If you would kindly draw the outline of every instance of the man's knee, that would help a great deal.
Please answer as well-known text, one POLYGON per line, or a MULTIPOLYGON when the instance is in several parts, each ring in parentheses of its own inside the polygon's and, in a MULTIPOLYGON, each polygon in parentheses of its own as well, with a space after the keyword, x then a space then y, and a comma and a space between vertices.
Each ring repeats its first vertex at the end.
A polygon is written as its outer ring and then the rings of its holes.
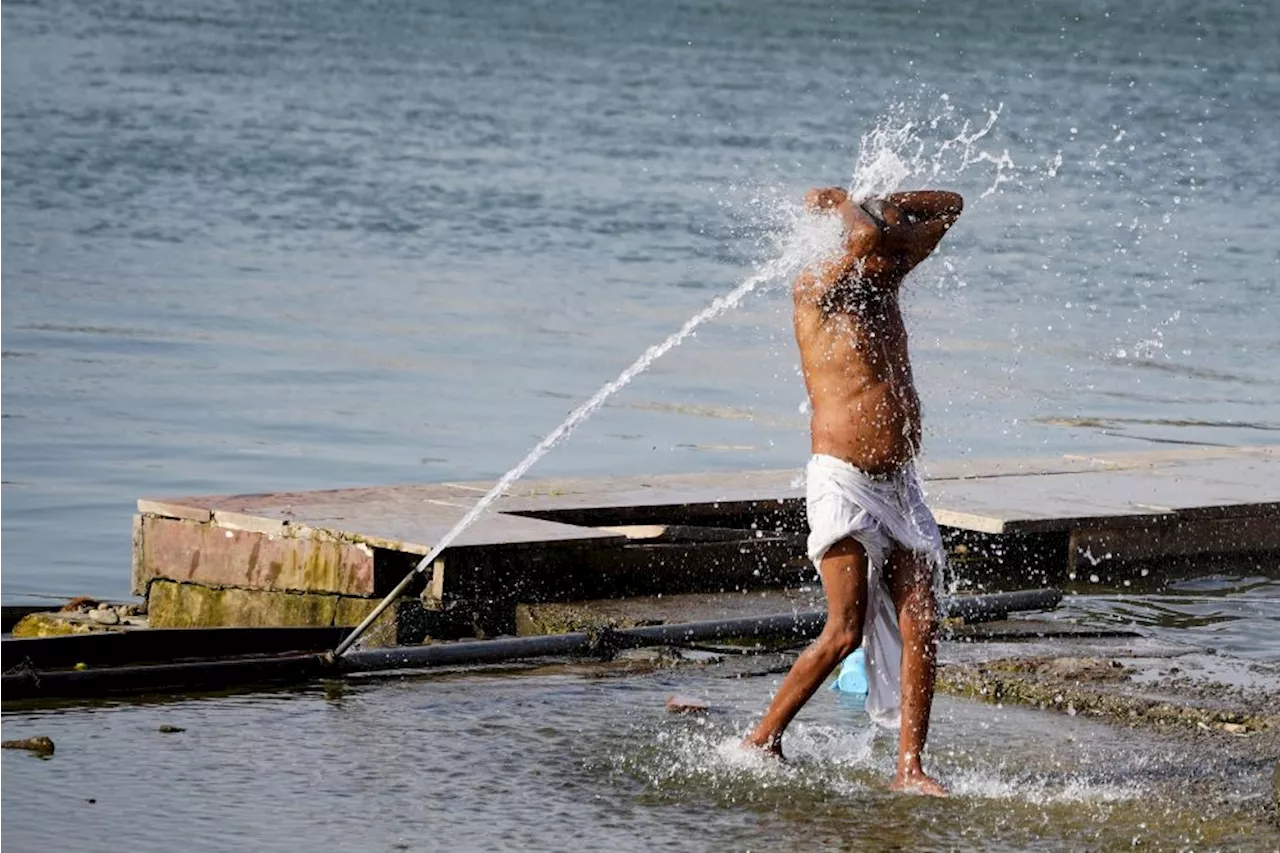
POLYGON ((846 623, 834 624, 829 623, 824 630, 821 639, 823 643, 836 658, 842 659, 853 653, 862 644, 862 632, 861 627, 846 623))

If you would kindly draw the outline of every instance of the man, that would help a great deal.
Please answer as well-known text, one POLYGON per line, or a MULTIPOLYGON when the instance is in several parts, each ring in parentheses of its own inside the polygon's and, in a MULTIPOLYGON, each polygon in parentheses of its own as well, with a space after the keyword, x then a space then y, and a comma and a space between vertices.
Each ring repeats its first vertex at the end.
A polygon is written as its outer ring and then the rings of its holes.
POLYGON ((937 622, 934 587, 945 558, 938 529, 926 505, 914 464, 921 438, 919 399, 913 384, 898 291, 906 274, 930 254, 963 210, 961 197, 944 191, 906 192, 856 205, 839 187, 809 191, 805 201, 810 211, 840 216, 844 227, 841 255, 802 272, 794 287, 794 326, 811 407, 812 456, 807 469, 808 550, 821 575, 829 613, 822 634, 797 660, 747 743, 781 755, 781 736, 787 725, 840 661, 862 645, 865 629, 869 689, 866 710, 881 725, 900 725, 899 755, 892 790, 945 797, 946 789, 923 771, 921 760, 933 697, 937 622))

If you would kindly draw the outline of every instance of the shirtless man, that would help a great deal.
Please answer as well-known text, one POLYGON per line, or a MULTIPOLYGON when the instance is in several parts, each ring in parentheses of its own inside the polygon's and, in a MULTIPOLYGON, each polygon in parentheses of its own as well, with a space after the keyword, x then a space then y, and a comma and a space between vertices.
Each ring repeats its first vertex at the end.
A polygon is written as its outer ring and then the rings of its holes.
POLYGON ((913 462, 921 444, 920 408, 908 358, 907 336, 897 294, 905 275, 928 256, 962 212, 961 196, 943 191, 905 192, 855 205, 841 188, 812 189, 804 200, 811 211, 840 216, 844 226, 841 255, 803 272, 794 286, 794 326, 812 410, 811 435, 813 455, 807 469, 807 507, 810 530, 809 555, 819 569, 829 608, 824 631, 798 658, 747 744, 781 755, 781 738, 786 726, 838 664, 864 642, 869 676, 868 713, 880 724, 900 727, 899 755, 892 790, 946 796, 945 787, 925 773, 921 764, 934 688, 937 619, 934 584, 945 557, 938 529, 925 503, 913 462))

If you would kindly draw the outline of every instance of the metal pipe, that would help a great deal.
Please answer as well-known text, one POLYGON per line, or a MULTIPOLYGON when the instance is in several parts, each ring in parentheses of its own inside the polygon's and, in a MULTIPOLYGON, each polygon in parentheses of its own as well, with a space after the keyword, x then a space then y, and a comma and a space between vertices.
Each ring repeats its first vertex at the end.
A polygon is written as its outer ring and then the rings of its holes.
POLYGON ((323 654, 294 654, 277 656, 132 666, 91 668, 80 670, 27 671, 2 675, 4 701, 60 697, 90 697, 121 693, 150 693, 219 689, 256 684, 281 684, 296 683, 335 673, 332 665, 323 654))
MULTIPOLYGON (((125 692, 183 691, 262 683, 296 683, 327 675, 447 666, 467 666, 539 657, 581 654, 597 650, 603 653, 619 648, 660 644, 672 645, 729 638, 790 636, 805 640, 821 632, 827 615, 822 611, 805 611, 796 613, 570 633, 352 651, 341 658, 331 654, 297 654, 138 666, 92 668, 81 671, 29 671, 3 675, 4 699, 91 696, 125 692)), ((1063 595, 1053 588, 955 598, 950 602, 948 613, 971 621, 1002 617, 1013 611, 1050 609, 1059 603, 1063 595)))
POLYGON ((1063 596, 1060 590, 1049 588, 953 597, 943 602, 945 616, 961 618, 970 623, 1003 619, 1011 612, 1055 609, 1061 601, 1063 596))
MULTIPOLYGON (((678 645, 682 643, 745 637, 774 637, 792 635, 799 639, 808 639, 820 633, 825 623, 826 611, 813 610, 787 614, 612 629, 592 634, 583 632, 448 643, 352 651, 335 661, 345 671, 371 671, 482 664, 536 657, 583 653, 595 647, 629 647, 658 644, 678 645)), ((1054 588, 960 597, 951 600, 948 615, 962 617, 971 622, 993 617, 1000 618, 1013 611, 1051 609, 1060 602, 1063 594, 1054 588)))
POLYGON ((585 632, 442 643, 418 646, 354 650, 334 661, 344 671, 367 672, 394 669, 406 669, 437 666, 458 666, 501 662, 523 658, 573 654, 589 650, 593 637, 585 632))
POLYGON ((619 630, 614 633, 637 644, 677 644, 720 639, 754 637, 771 637, 793 635, 800 639, 807 639, 818 635, 825 624, 826 612, 814 610, 779 615, 646 626, 619 630))
POLYGON ((409 586, 414 578, 423 571, 428 564, 428 558, 432 555, 426 555, 375 608, 371 613, 352 630, 332 652, 332 658, 341 659, 347 651, 365 632, 368 628, 409 586))

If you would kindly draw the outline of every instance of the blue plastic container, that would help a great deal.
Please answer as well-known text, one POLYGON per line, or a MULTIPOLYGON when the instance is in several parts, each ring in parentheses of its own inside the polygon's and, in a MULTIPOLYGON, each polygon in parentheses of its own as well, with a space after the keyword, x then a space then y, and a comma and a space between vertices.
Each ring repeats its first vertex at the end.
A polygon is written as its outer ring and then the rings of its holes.
POLYGON ((868 680, 864 653, 861 647, 844 659, 835 680, 831 686, 832 690, 847 694, 865 699, 868 691, 868 680))

